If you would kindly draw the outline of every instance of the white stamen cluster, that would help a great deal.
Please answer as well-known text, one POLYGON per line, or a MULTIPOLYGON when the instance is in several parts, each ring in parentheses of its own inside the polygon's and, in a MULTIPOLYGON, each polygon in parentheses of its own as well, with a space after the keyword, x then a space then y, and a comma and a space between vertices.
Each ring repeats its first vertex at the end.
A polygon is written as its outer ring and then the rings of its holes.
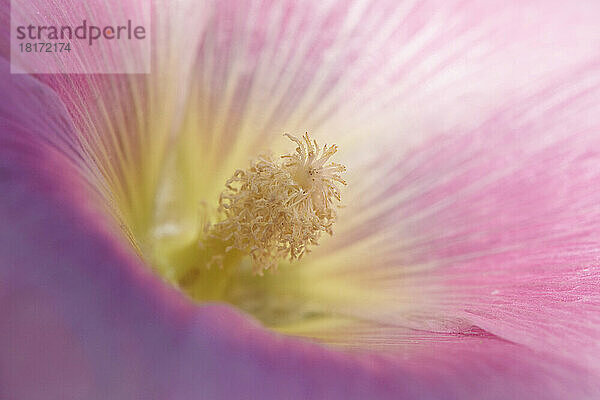
POLYGON ((262 156, 246 170, 237 170, 226 183, 226 189, 220 194, 219 209, 224 219, 211 227, 211 235, 228 244, 227 251, 235 249, 252 257, 254 271, 261 275, 264 270, 275 269, 281 259, 297 260, 310 251, 309 246, 317 245, 322 232, 332 234, 332 226, 337 217, 334 201, 340 202, 339 184, 346 184, 339 174, 345 171, 344 165, 332 163, 326 164, 337 151, 337 145, 321 147, 306 133, 301 140, 289 134, 285 135, 298 145, 295 153, 282 156, 279 161, 270 156, 262 156))

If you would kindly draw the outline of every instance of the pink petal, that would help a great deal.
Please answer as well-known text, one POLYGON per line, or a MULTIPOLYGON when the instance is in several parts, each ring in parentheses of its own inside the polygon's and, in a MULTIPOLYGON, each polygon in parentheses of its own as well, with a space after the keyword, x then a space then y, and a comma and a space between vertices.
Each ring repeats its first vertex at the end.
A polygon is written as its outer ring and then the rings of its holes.
MULTIPOLYGON (((183 127, 197 131, 208 152, 220 155, 219 171, 211 171, 217 186, 242 161, 269 147, 281 132, 313 132, 322 140, 336 141, 354 160, 360 152, 366 131, 375 152, 361 156, 371 160, 392 143, 403 153, 441 129, 457 126, 471 128, 487 118, 510 97, 534 93, 563 71, 595 57, 600 40, 596 27, 596 2, 527 1, 514 3, 502 1, 423 1, 415 3, 394 1, 360 2, 272 2, 227 0, 213 3, 195 2, 157 3, 153 17, 156 27, 153 72, 150 82, 128 76, 41 76, 61 95, 79 128, 93 136, 91 147, 116 154, 111 134, 129 138, 124 144, 137 164, 145 163, 145 154, 160 154, 168 139, 180 134, 183 127), (80 108, 80 104, 97 103, 96 110, 80 108), (156 121, 135 118, 141 114, 156 121), (137 147, 148 147, 137 155, 137 147), (233 149, 236 157, 226 158, 233 149)), ((153 166, 147 165, 153 180, 159 180, 153 166)))
POLYGON ((346 398, 497 398, 538 396, 560 399, 567 393, 580 398, 598 389, 584 369, 495 338, 477 335, 462 338, 425 335, 396 356, 352 355, 269 333, 225 306, 195 306, 151 274, 111 228, 108 220, 93 203, 93 195, 68 157, 45 139, 42 131, 53 132, 58 128, 69 130, 68 118, 53 94, 29 78, 3 75, 2 82, 14 101, 0 100, 0 116, 4 122, 0 134, 1 218, 3 222, 0 232, 1 278, 0 378, 3 397, 25 399, 120 398, 199 398, 223 399, 244 397, 261 399, 346 398), (14 102, 29 102, 33 108, 14 108, 14 102))
POLYGON ((385 357, 361 353, 352 355, 266 332, 226 306, 196 306, 152 275, 119 237, 106 215, 94 203, 97 199, 71 158, 72 150, 47 139, 72 129, 64 109, 53 94, 30 78, 2 75, 1 85, 12 96, 0 99, 0 163, 1 189, 0 216, 3 223, 0 230, 1 280, 0 376, 3 397, 25 399, 82 398, 198 398, 225 399, 243 396, 260 399, 350 398, 522 398, 535 396, 560 399, 568 395, 582 398, 599 391, 586 368, 476 332, 470 337, 411 333, 415 342, 385 357), (30 104, 16 109, 15 104, 30 104))
POLYGON ((425 160, 411 172, 399 165, 397 182, 399 190, 413 191, 411 198, 397 207, 394 214, 409 238, 398 261, 431 265, 434 270, 428 279, 440 279, 435 295, 440 303, 440 313, 446 318, 456 317, 509 340, 543 351, 559 353, 600 371, 600 251, 597 244, 600 233, 600 192, 597 184, 600 180, 600 122, 599 118, 600 80, 598 65, 594 63, 551 86, 545 91, 512 104, 476 129, 458 136, 440 137, 412 155, 425 160))
POLYGON ((486 118, 509 97, 536 91, 559 72, 596 56, 600 41, 594 16, 598 9, 592 2, 567 3, 536 1, 517 2, 437 1, 403 2, 395 1, 357 2, 252 2, 222 1, 215 4, 214 17, 208 21, 198 57, 198 70, 191 80, 202 98, 193 106, 195 121, 216 151, 226 152, 234 140, 240 140, 250 156, 263 148, 283 131, 302 132, 309 130, 321 138, 337 142, 356 151, 362 150, 366 133, 371 145, 383 149, 392 142, 402 150, 409 144, 421 142, 433 132, 453 126, 472 127, 486 118))
MULTIPOLYGON (((152 7, 152 74, 51 74, 35 76, 53 88, 64 103, 74 123, 76 135, 71 139, 80 150, 82 160, 91 169, 90 173, 105 197, 111 197, 111 203, 129 204, 129 210, 119 210, 122 220, 130 225, 136 224, 151 212, 147 199, 152 198, 164 168, 162 163, 171 137, 180 131, 195 55, 193 51, 179 51, 182 43, 194 49, 203 36, 204 22, 211 14, 206 2, 144 2, 127 1, 119 3, 119 7, 110 7, 105 4, 95 4, 90 14, 106 17, 107 12, 116 19, 125 19, 122 15, 137 15, 140 8, 152 7)), ((0 30, 0 53, 8 59, 9 32, 10 20, 8 0, 0 0, 0 30)), ((80 1, 62 0, 57 3, 46 3, 59 18, 78 19, 70 13, 72 9, 81 7, 80 1)), ((83 60, 90 64, 100 60, 83 60)))
MULTIPOLYGON (((4 95, 0 100, 0 240, 2 316, 0 358, 1 395, 10 398, 143 398, 186 397, 229 398, 251 393, 258 398, 305 397, 376 398, 428 397, 435 398, 581 398, 597 396, 597 349, 592 342, 597 336, 597 277, 594 228, 596 195, 590 182, 596 181, 594 148, 596 143, 595 91, 579 91, 559 108, 543 102, 556 88, 511 104, 511 112, 495 113, 488 123, 459 136, 432 142, 399 165, 415 168, 399 177, 397 189, 410 196, 388 220, 408 229, 406 252, 390 252, 414 263, 429 262, 438 268, 432 286, 424 273, 416 273, 417 288, 443 302, 429 304, 432 317, 460 318, 484 328, 458 331, 458 340, 447 334, 406 334, 414 343, 390 356, 350 355, 268 333, 223 306, 194 307, 151 275, 123 241, 89 184, 97 176, 80 158, 69 117, 54 95, 27 78, 8 77, 3 69, 0 81, 4 95), (473 180, 484 183, 481 191, 462 190, 473 180), (479 252, 500 243, 501 256, 479 252), (536 185, 528 184, 526 171, 534 171, 536 185), (555 144, 538 141, 550 131, 555 144), (514 171, 501 164, 507 160, 518 164, 514 171), (524 154, 517 133, 527 138, 524 154), (481 274, 499 270, 496 280, 481 274), (492 170, 493 181, 488 184, 484 172, 492 170), (576 132, 582 141, 563 139, 576 132), (527 217, 527 232, 518 231, 527 217), (505 301, 491 297, 507 292, 505 301), (497 164, 505 174, 494 176, 497 164), (587 347, 591 357, 576 351, 587 347), (530 248, 510 248, 525 242, 530 248), (459 233, 458 246, 449 246, 459 233), (550 176, 558 165, 559 177, 550 176), (511 188, 508 198, 502 191, 511 188)), ((488 117, 492 108, 532 77, 547 76, 548 71, 529 70, 536 57, 531 58, 507 92, 497 93, 485 70, 472 93, 487 93, 456 110, 452 106, 460 96, 453 91, 424 113, 414 109, 440 94, 415 92, 411 129, 426 127, 439 109, 464 118, 470 105, 479 105, 476 118, 488 117)), ((534 23, 525 26, 523 49, 535 53, 531 44, 548 32, 534 23)), ((301 101, 287 100, 281 107, 308 110, 312 128, 320 124, 309 97, 301 101)), ((495 53, 505 67, 511 66, 517 52, 495 53)), ((65 100, 77 98, 62 82, 56 86, 65 100)), ((365 94, 343 110, 360 111, 359 102, 371 103, 365 94)), ((351 124, 370 114, 343 111, 351 124)), ((567 65, 579 62, 589 54, 584 48, 580 57, 564 57, 567 65)), ((551 22, 570 17, 561 10, 549 13, 551 22)), ((545 66, 551 70, 565 66, 553 58, 545 66)), ((276 130, 294 119, 263 125, 276 130)), ((389 109, 403 106, 389 93, 389 109)), ((78 127, 85 122, 82 114, 74 114, 78 127)), ((468 65, 489 65, 475 57, 468 65)), ((547 48, 553 50, 559 37, 552 37, 547 48)), ((374 94, 387 83, 373 83, 374 94)), ((379 129, 397 121, 391 116, 379 129)), ((573 43, 574 36, 565 35, 564 43, 573 43)), ((311 76, 300 70, 300 80, 311 76)), ((502 77, 505 69, 492 70, 502 77)), ((451 127, 459 121, 443 122, 451 127)))
MULTIPOLYGON (((344 313, 388 325, 387 332, 371 338, 377 327, 357 333, 357 338, 346 337, 346 341, 376 345, 378 340, 401 345, 414 334, 404 328, 469 335, 476 329, 542 353, 553 354, 589 369, 596 375, 600 373, 600 270, 598 245, 600 212, 600 153, 596 150, 600 145, 600 76, 597 62, 572 71, 535 95, 512 102, 478 127, 465 131, 451 131, 440 135, 396 161, 384 184, 362 193, 355 193, 355 210, 364 209, 367 215, 357 215, 322 252, 346 254, 346 263, 336 273, 363 276, 375 293, 389 292, 388 306, 370 312, 358 302, 345 309, 344 313)), ((373 176, 388 168, 393 157, 390 151, 370 172, 373 176)))

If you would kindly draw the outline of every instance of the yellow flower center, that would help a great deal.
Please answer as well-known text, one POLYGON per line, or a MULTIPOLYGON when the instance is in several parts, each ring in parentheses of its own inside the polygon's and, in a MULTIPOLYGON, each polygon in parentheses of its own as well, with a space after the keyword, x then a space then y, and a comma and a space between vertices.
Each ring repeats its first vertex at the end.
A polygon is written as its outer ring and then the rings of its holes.
POLYGON ((269 324, 304 318, 303 298, 295 297, 286 302, 281 298, 277 307, 265 293, 272 293, 274 286, 293 281, 292 265, 285 265, 285 276, 263 276, 265 271, 276 272, 280 264, 290 264, 306 256, 320 241, 324 233, 332 235, 340 199, 340 187, 347 184, 340 175, 345 171, 345 166, 329 161, 337 151, 337 146, 320 146, 306 134, 301 138, 285 135, 297 145, 295 152, 278 157, 269 154, 260 156, 246 169, 239 169, 225 182, 224 189, 218 197, 218 206, 212 209, 204 203, 200 208, 199 232, 184 246, 171 245, 169 241, 159 240, 156 244, 153 263, 158 272, 194 299, 201 301, 225 301, 239 306, 269 324))

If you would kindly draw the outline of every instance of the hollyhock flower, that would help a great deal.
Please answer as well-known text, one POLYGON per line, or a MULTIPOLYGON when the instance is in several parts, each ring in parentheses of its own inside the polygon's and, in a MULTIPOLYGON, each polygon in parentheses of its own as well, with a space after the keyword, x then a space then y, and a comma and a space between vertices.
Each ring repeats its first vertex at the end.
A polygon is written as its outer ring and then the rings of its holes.
MULTIPOLYGON (((216 2, 152 2, 152 72, 147 75, 10 75, 8 56, 9 6, 3 2, 0 71, 0 360, 0 397, 14 399, 222 399, 245 398, 270 399, 413 399, 597 398, 600 394, 600 190, 600 90, 598 6, 597 2, 522 1, 460 1, 284 2, 227 0, 216 2), (311 144, 290 142, 283 132, 297 140, 307 131, 319 144, 338 144, 339 150, 322 162, 309 154, 311 144), (315 190, 308 178, 331 167, 315 190), (281 229, 268 208, 286 217, 281 229), (230 244, 210 247, 210 239, 230 244)), ((149 3, 127 0, 119 11, 126 15, 149 3)), ((69 19, 70 0, 54 4, 56 15, 69 19)), ((91 2, 93 13, 107 12, 104 4, 91 2)))

